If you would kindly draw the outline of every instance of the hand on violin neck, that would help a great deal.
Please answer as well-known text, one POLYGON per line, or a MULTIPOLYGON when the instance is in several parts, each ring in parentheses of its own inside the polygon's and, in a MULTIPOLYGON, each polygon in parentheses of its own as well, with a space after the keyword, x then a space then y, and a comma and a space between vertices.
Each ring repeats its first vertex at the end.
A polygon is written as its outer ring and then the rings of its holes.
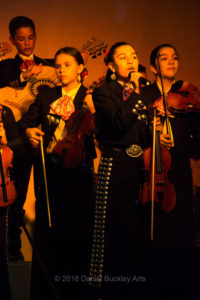
POLYGON ((7 142, 6 133, 2 122, 0 122, 0 144, 3 145, 7 145, 7 142))
MULTIPOLYGON (((161 134, 163 131, 163 126, 161 122, 159 117, 157 117, 156 120, 156 131, 159 131, 161 134)), ((153 132, 153 119, 150 123, 150 130, 152 134, 153 132)))
POLYGON ((160 143, 161 145, 169 150, 170 148, 174 146, 173 144, 173 140, 172 142, 170 134, 165 134, 161 133, 160 136, 160 143))
POLYGON ((43 137, 45 133, 39 129, 37 128, 27 128, 25 132, 27 137, 28 137, 30 143, 33 148, 38 148, 41 140, 41 138, 43 143, 43 141, 42 137, 43 137))
POLYGON ((159 131, 161 134, 163 131, 163 126, 159 117, 157 117, 156 120, 156 131, 159 131))

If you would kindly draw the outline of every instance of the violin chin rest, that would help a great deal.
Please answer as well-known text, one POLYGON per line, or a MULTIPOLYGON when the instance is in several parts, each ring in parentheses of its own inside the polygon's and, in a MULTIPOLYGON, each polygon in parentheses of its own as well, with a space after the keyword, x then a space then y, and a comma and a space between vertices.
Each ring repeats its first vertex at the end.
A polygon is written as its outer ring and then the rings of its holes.
POLYGON ((184 81, 180 80, 176 82, 171 86, 171 91, 174 92, 175 92, 182 87, 183 83, 183 82, 184 81))

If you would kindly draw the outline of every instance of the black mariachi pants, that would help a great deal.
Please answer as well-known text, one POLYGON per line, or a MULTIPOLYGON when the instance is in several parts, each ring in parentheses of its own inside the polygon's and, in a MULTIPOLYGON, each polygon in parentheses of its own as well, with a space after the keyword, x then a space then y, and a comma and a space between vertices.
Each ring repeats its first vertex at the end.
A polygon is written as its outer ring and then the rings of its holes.
POLYGON ((144 255, 146 242, 144 212, 139 200, 139 195, 140 185, 143 179, 141 164, 142 164, 141 157, 134 158, 127 155, 125 150, 118 150, 112 149, 103 153, 100 163, 98 177, 96 196, 96 203, 94 219, 94 227, 93 240, 91 254, 90 275, 92 283, 90 283, 91 288, 91 292, 104 299, 116 300, 117 299, 144 299, 147 292, 148 280, 148 257, 144 255))

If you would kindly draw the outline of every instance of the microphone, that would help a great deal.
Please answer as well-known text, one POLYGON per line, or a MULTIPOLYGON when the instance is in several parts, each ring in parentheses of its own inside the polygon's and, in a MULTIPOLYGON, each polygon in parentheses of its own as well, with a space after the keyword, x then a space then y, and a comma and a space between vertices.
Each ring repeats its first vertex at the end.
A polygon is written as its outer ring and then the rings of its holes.
POLYGON ((139 76, 139 83, 142 85, 147 86, 151 85, 151 82, 145 78, 141 76, 140 78, 139 76))
MULTIPOLYGON (((147 86, 151 85, 151 82, 145 78, 141 76, 139 78, 139 84, 142 85, 147 86)), ((131 78, 131 74, 134 73, 133 71, 129 73, 128 76, 129 79, 132 83, 131 78)))

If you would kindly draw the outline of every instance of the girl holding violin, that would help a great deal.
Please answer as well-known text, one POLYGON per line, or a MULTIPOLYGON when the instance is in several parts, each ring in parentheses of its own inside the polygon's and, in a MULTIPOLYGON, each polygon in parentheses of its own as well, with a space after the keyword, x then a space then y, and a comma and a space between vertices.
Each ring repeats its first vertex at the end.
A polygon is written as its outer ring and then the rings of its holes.
MULTIPOLYGON (((87 269, 89 265, 88 256, 91 214, 93 205, 92 201, 93 189, 93 159, 95 155, 92 133, 94 128, 93 116, 83 105, 87 89, 81 84, 81 74, 84 68, 84 63, 80 52, 72 47, 66 47, 59 50, 55 56, 55 67, 61 86, 54 88, 48 88, 40 93, 20 122, 20 128, 27 136, 33 148, 37 148, 43 139, 44 144, 47 182, 50 208, 51 226, 49 225, 43 176, 39 179, 42 172, 42 166, 35 165, 35 176, 37 188, 36 193, 36 206, 35 239, 36 245, 59 295, 59 299, 79 299, 84 296, 83 289, 86 282, 87 269), (37 127, 41 123, 41 130, 37 127)), ((55 299, 41 271, 37 259, 33 254, 32 276, 31 299, 55 299)))
POLYGON ((142 165, 142 149, 148 145, 149 139, 149 130, 145 123, 139 120, 134 112, 135 106, 141 101, 140 88, 140 78, 142 75, 138 71, 138 57, 135 48, 128 43, 124 42, 120 42, 111 46, 110 50, 106 52, 105 62, 108 67, 105 83, 93 90, 93 97, 96 113, 96 125, 98 144, 102 153, 100 161, 97 184, 93 239, 91 255, 90 274, 91 281, 90 285, 94 287, 95 292, 104 299, 139 299, 139 295, 144 297, 145 289, 147 281, 146 273, 146 257, 143 252, 145 244, 145 232, 143 208, 139 202, 139 191, 143 178, 141 169, 142 165), (139 285, 134 280, 134 275, 141 275, 139 285), (122 279, 126 277, 132 278, 130 282, 126 282, 122 279))
MULTIPOLYGON (((191 266, 192 249, 195 245, 195 240, 193 218, 193 205, 192 182, 192 177, 189 158, 196 153, 200 153, 200 140, 195 139, 195 134, 191 135, 192 127, 194 130, 194 114, 189 112, 186 103, 191 103, 191 90, 186 88, 189 86, 181 81, 176 82, 176 78, 180 64, 178 52, 174 46, 169 44, 162 44, 155 48, 151 53, 150 59, 151 69, 155 76, 156 80, 152 85, 143 89, 143 96, 147 99, 151 106, 156 107, 158 116, 160 120, 160 141, 161 147, 168 149, 171 155, 171 168, 167 176, 174 187, 175 193, 174 205, 169 211, 165 211, 158 205, 155 214, 154 241, 153 256, 154 270, 156 270, 156 288, 158 295, 158 299, 164 299, 163 291, 165 291, 165 296, 169 299, 168 291, 171 297, 172 289, 169 287, 173 285, 173 292, 175 296, 180 298, 181 292, 185 295, 189 292, 190 280, 188 276, 192 277, 191 266), (161 273, 163 280, 160 286, 161 273), (176 288, 179 284, 182 290, 176 288), (167 101, 163 104, 163 97, 167 101)), ((168 197, 171 202, 172 193, 168 197)), ((192 103, 196 102, 194 97, 192 103)))

